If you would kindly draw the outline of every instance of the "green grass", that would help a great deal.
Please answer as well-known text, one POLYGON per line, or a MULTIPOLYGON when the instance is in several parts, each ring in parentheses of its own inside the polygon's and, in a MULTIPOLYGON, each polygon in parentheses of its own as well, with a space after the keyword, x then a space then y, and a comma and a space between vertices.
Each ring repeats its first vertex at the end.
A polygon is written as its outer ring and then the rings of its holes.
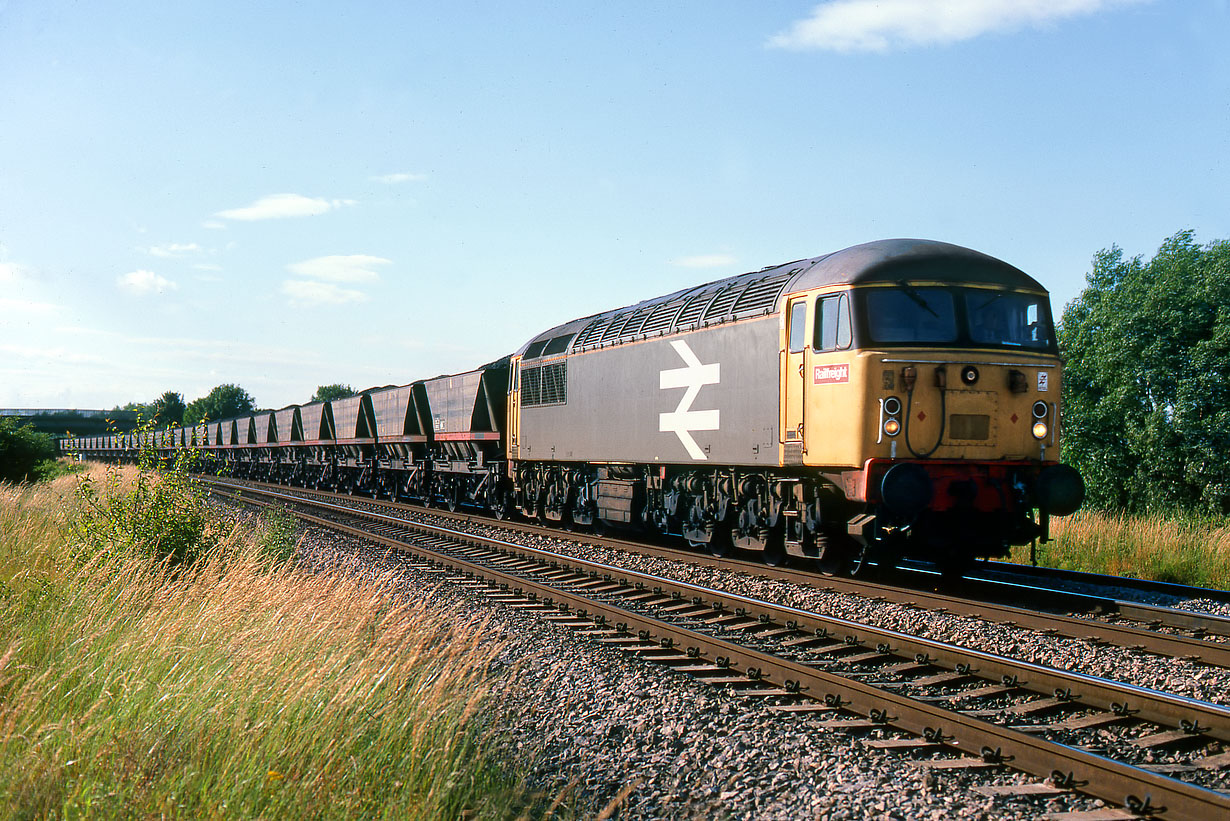
POLYGON ((75 475, 87 469, 85 464, 66 458, 44 460, 36 464, 32 471, 32 481, 37 482, 49 482, 62 476, 75 475))
MULTIPOLYGON (((1043 566, 1156 580, 1223 589, 1230 588, 1230 523, 1183 516, 1139 516, 1091 511, 1081 511, 1071 516, 1051 521, 1052 541, 1038 546, 1038 562, 1043 566)), ((1029 562, 1029 547, 1014 547, 1011 560, 1023 563, 1029 562)))
POLYGON ((91 493, 79 493, 71 476, 32 486, 0 485, 0 815, 11 818, 144 816, 478 818, 505 818, 527 804, 515 778, 501 770, 480 719, 488 709, 486 669, 499 647, 478 623, 448 619, 421 603, 397 595, 391 578, 364 583, 347 576, 303 572, 285 559, 294 532, 278 514, 230 530, 208 516, 202 523, 204 548, 191 560, 174 563, 134 547, 131 537, 98 513, 98 506, 140 507, 128 497, 152 478, 130 469, 107 476, 94 469, 91 493))

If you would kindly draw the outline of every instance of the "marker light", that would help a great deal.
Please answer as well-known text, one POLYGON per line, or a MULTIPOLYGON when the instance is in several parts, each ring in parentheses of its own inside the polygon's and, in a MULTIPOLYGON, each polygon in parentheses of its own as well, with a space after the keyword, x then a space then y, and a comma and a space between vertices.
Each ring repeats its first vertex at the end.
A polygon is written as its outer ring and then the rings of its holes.
POLYGON ((1035 438, 1040 440, 1046 437, 1048 431, 1048 427, 1046 423, 1038 420, 1032 427, 1032 433, 1035 438))
POLYGON ((899 399, 893 395, 884 400, 883 407, 885 413, 890 416, 895 416, 899 414, 901 410, 901 403, 899 399))
POLYGON ((898 434, 901 428, 901 423, 896 419, 889 418, 884 424, 883 428, 885 433, 890 436, 894 436, 898 434))
POLYGON ((1033 404, 1032 413, 1035 419, 1043 419, 1048 415, 1049 409, 1046 403, 1042 401, 1038 401, 1033 404))

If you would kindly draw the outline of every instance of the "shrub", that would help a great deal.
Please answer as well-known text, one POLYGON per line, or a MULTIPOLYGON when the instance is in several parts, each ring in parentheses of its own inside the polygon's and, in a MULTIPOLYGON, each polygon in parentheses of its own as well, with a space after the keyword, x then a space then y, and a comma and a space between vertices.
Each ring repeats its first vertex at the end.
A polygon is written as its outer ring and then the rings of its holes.
POLYGON ((14 418, 0 418, 0 480, 14 482, 31 481, 36 478, 33 473, 37 465, 47 460, 53 460, 56 454, 55 443, 51 436, 38 432, 30 424, 20 425, 14 418))
POLYGON ((138 470, 129 488, 121 487, 124 472, 116 466, 108 467, 101 487, 92 474, 84 475, 78 485, 77 494, 85 513, 72 526, 72 536, 86 556, 105 550, 120 550, 175 565, 192 562, 217 544, 217 532, 212 526, 205 497, 189 475, 199 457, 196 452, 186 450, 178 453, 173 463, 159 470, 157 453, 147 449, 141 453, 138 470))

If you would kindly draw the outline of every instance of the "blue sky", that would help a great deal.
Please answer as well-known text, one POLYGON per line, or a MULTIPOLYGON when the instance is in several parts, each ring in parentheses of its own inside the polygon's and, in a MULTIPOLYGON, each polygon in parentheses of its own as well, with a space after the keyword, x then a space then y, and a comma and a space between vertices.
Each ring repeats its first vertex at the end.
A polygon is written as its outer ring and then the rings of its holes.
POLYGON ((1001 257, 1043 281, 1059 307, 1079 295, 1094 252, 1113 244, 1147 256, 1173 232, 1191 227, 1200 241, 1230 238, 1230 2, 1223 0, 859 0, 640 4, 565 2, 76 3, 0 0, 0 407, 109 407, 176 389, 190 401, 223 381, 243 385, 264 408, 304 402, 319 383, 390 384, 473 367, 514 350, 541 328, 683 287, 880 238, 908 236, 953 241, 1001 257))

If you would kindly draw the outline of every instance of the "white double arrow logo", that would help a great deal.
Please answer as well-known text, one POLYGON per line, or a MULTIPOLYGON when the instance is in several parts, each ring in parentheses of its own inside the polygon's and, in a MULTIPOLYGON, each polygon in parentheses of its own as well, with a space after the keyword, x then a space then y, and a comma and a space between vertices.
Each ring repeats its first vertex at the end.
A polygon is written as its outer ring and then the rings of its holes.
POLYGON ((706 456, 691 435, 692 431, 719 430, 719 410, 690 410, 702 386, 720 383, 720 363, 702 364, 684 340, 671 341, 672 346, 687 365, 683 368, 664 370, 660 372, 660 389, 686 388, 675 411, 660 414, 660 432, 675 432, 692 458, 696 460, 707 460, 706 456))

